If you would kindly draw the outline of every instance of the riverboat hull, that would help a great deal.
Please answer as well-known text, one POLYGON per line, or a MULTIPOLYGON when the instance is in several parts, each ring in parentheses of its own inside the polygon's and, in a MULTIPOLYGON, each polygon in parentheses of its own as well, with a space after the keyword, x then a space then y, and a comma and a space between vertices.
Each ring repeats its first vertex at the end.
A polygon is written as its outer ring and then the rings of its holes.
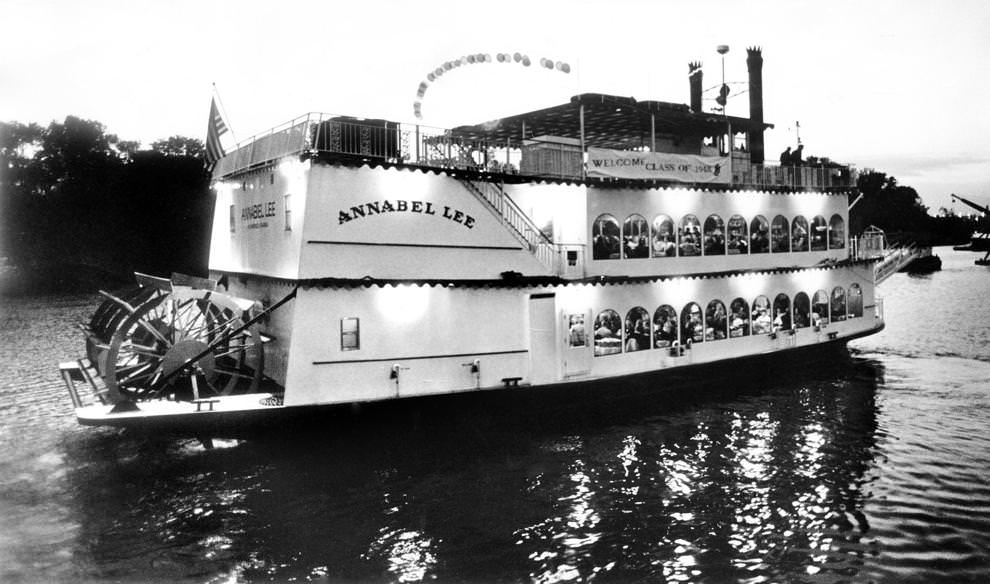
POLYGON ((240 438, 333 430, 362 420, 397 417, 412 421, 434 412, 441 416, 473 415, 479 411, 498 412, 506 422, 576 409, 590 412, 604 403, 614 408, 618 403, 642 404, 644 400, 679 400, 700 395, 731 395, 737 387, 755 382, 774 383, 792 376, 813 376, 823 373, 834 374, 835 368, 848 362, 847 342, 884 330, 884 321, 878 321, 874 327, 848 336, 776 351, 742 356, 711 363, 699 363, 599 379, 568 381, 536 386, 522 385, 489 388, 445 394, 340 404, 284 405, 276 394, 263 393, 218 397, 212 409, 188 402, 157 400, 138 403, 137 410, 115 413, 112 405, 94 404, 76 408, 77 421, 82 425, 111 427, 159 437, 240 438))

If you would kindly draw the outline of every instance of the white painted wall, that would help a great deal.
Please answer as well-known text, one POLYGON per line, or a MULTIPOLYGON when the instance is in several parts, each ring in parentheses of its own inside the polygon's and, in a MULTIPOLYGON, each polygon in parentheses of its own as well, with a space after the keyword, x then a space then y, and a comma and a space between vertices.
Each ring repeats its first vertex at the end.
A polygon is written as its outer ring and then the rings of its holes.
POLYGON ((547 274, 546 270, 503 223, 501 219, 488 204, 480 200, 456 179, 444 174, 425 173, 417 170, 357 168, 318 164, 311 171, 300 277, 427 279, 498 279, 502 271, 515 271, 529 275, 547 274), (378 203, 382 209, 386 200, 396 211, 370 213, 367 203, 378 203), (355 208, 366 210, 366 216, 359 216, 355 208))
POLYGON ((256 274, 284 278, 298 278, 300 251, 303 233, 302 223, 306 213, 308 163, 287 157, 276 165, 241 175, 231 180, 215 183, 216 199, 213 221, 209 269, 237 273, 256 274), (286 229, 286 203, 291 208, 286 229), (231 206, 233 206, 234 228, 231 229, 231 206))
POLYGON ((588 353, 593 352, 593 318, 604 309, 615 309, 623 320, 630 309, 640 305, 651 314, 662 304, 670 304, 680 313, 688 302, 696 302, 704 308, 712 298, 728 304, 738 296, 750 303, 760 294, 772 299, 782 291, 792 299, 802 291, 813 297, 814 291, 859 283, 864 290, 864 317, 831 323, 822 332, 807 328, 773 338, 764 335, 695 343, 685 357, 672 358, 666 349, 653 349, 591 358, 589 373, 568 380, 599 378, 717 360, 823 342, 831 331, 843 336, 875 327, 873 287, 867 281, 869 265, 769 275, 750 275, 727 278, 686 279, 652 283, 613 285, 577 285, 538 289, 390 286, 349 289, 313 288, 301 290, 294 310, 286 404, 337 403, 475 390, 500 386, 503 377, 523 377, 523 382, 548 383, 563 381, 561 362, 566 335, 562 316, 571 313, 590 313, 588 353), (554 291, 554 318, 539 318, 538 328, 556 327, 552 335, 532 335, 530 294, 554 291), (340 318, 357 316, 361 324, 361 348, 355 352, 340 350, 340 318), (482 363, 480 377, 474 377, 466 365, 476 358, 482 363), (388 375, 394 363, 401 365, 399 386, 388 375), (552 344, 534 348, 531 341, 552 344))

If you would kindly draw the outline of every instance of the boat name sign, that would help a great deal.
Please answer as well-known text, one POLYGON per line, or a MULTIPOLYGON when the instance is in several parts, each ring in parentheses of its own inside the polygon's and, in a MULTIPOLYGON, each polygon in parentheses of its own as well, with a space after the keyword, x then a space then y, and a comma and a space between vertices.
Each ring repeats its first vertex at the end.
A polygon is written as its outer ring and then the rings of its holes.
POLYGON ((469 229, 473 229, 476 219, 462 211, 445 205, 440 209, 431 202, 415 200, 410 201, 397 199, 393 200, 370 201, 351 207, 347 210, 339 210, 338 219, 339 225, 355 220, 378 214, 406 212, 437 216, 460 224, 469 229))

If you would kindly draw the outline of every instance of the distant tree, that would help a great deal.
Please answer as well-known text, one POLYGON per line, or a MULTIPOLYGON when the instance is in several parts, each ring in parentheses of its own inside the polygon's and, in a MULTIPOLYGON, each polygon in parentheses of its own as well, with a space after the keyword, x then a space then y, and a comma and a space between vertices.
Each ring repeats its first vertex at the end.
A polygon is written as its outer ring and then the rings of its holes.
POLYGON ((2 192, 10 194, 12 190, 17 190, 23 187, 28 175, 35 151, 39 150, 44 129, 40 126, 33 123, 27 125, 15 122, 0 122, 0 184, 2 192))
POLYGON ((203 142, 197 139, 178 135, 174 135, 169 138, 153 142, 151 146, 152 150, 169 156, 187 156, 201 159, 205 157, 205 148, 203 142))
POLYGON ((140 149, 140 141, 118 140, 113 146, 119 157, 124 160, 127 161, 131 160, 140 149))
POLYGON ((912 234, 915 239, 921 238, 920 234, 928 231, 930 227, 928 211, 917 192, 911 187, 899 185, 896 178, 877 171, 867 171, 859 175, 858 187, 863 197, 850 212, 850 232, 855 235, 861 233, 868 227, 872 225, 879 227, 890 235, 905 232, 912 234))

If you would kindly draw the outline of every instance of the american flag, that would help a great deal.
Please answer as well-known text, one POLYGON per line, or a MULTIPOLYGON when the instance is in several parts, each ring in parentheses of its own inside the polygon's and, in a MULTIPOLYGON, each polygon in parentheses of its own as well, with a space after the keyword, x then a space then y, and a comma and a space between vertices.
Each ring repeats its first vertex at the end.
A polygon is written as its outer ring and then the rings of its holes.
POLYGON ((215 97, 211 101, 210 113, 206 143, 206 160, 207 166, 211 168, 225 153, 222 145, 220 141, 220 136, 228 131, 228 129, 217 107, 215 97))

